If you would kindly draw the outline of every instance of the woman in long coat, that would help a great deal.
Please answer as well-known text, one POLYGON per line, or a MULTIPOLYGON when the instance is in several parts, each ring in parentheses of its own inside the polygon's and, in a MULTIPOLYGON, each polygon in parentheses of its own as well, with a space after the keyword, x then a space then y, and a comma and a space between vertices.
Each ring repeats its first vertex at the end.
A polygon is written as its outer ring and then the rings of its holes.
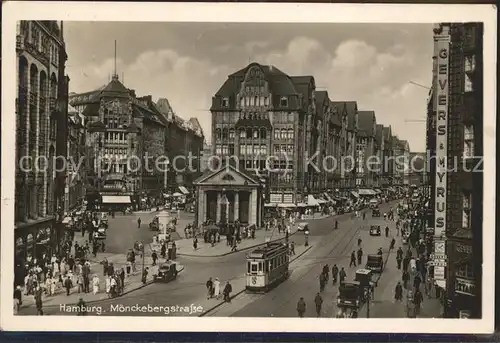
POLYGON ((213 292, 213 296, 217 299, 219 299, 221 291, 220 288, 220 282, 218 278, 217 277, 213 283, 213 287, 214 291, 213 292))
POLYGON ((99 292, 99 288, 100 282, 99 278, 96 273, 95 275, 94 273, 92 281, 93 290, 93 293, 94 295, 98 293, 99 292))

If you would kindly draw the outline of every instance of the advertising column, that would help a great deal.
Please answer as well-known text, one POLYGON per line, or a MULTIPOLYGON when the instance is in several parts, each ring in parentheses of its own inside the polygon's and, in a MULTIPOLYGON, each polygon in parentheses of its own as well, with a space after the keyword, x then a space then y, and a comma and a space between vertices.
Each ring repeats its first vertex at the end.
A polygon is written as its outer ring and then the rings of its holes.
POLYGON ((435 102, 437 119, 436 124, 436 159, 435 192, 434 207, 435 211, 434 234, 434 252, 431 263, 434 267, 434 279, 438 287, 446 289, 446 274, 445 270, 447 261, 446 244, 446 233, 447 185, 447 158, 448 114, 448 65, 450 40, 450 36, 445 32, 446 28, 442 27, 443 31, 439 34, 434 36, 434 48, 437 64, 435 69, 436 73, 434 78, 435 102))

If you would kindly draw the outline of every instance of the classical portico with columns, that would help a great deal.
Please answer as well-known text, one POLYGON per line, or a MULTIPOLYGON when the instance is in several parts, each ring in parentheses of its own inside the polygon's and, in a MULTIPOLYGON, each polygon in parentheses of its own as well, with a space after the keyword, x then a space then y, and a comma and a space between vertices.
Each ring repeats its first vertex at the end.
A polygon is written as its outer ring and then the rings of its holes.
POLYGON ((243 224, 261 226, 263 211, 262 187, 258 179, 250 175, 245 173, 230 165, 226 165, 214 171, 209 171, 197 179, 194 183, 196 194, 196 226, 200 225, 208 220, 218 223, 233 223, 237 220, 243 224))

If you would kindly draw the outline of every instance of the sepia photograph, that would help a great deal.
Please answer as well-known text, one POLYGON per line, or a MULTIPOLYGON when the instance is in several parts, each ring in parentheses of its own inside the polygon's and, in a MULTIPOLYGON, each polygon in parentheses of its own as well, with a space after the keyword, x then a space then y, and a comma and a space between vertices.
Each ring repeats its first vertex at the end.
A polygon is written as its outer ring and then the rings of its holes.
MULTIPOLYGON (((9 75, 2 78, 2 94, 2 321, 6 328, 41 329, 54 315, 71 329, 84 328, 75 316, 86 316, 90 328, 165 330, 245 330, 274 331, 389 330, 393 319, 403 320, 399 331, 444 332, 493 328, 494 248, 495 83, 496 21, 486 6, 470 12, 467 5, 456 19, 443 11, 407 22, 391 22, 398 9, 379 10, 381 19, 363 18, 361 8, 348 20, 322 14, 330 7, 303 9, 305 18, 283 22, 287 8, 298 19, 301 11, 288 5, 231 5, 203 17, 201 4, 158 5, 172 8, 167 21, 145 4, 101 4, 80 13, 69 3, 67 12, 36 12, 37 3, 11 7, 12 19, 6 22, 11 38, 2 44, 9 75), (269 8, 266 17, 257 18, 263 9, 269 8), (371 319, 360 326, 354 319, 371 319)), ((408 5, 424 15, 426 6, 408 5)))

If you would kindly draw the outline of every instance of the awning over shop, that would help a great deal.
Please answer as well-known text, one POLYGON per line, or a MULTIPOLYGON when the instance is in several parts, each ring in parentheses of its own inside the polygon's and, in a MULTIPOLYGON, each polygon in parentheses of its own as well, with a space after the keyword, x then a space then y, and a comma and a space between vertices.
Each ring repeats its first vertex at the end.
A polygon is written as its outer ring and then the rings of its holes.
POLYGON ((264 207, 267 207, 272 208, 277 207, 277 204, 275 203, 268 203, 264 204, 264 207))
POLYGON ((130 204, 131 202, 130 196, 102 196, 102 203, 105 204, 130 204))
POLYGON ((323 204, 327 203, 327 201, 319 198, 318 197, 317 201, 319 204, 323 204))
POLYGON ((315 198, 313 195, 308 195, 307 202, 308 206, 319 206, 320 204, 315 198))
POLYGON ((178 192, 176 192, 174 193, 173 194, 174 197, 179 197, 184 195, 178 192))
POLYGON ((307 204, 305 203, 297 203, 297 207, 307 207, 307 204))
POLYGON ((446 280, 434 280, 436 285, 441 288, 444 289, 446 289, 446 280))
POLYGON ((178 187, 182 194, 186 195, 190 193, 189 192, 184 186, 178 186, 178 187))
POLYGON ((359 194, 357 192, 353 191, 351 191, 350 194, 355 197, 358 198, 359 196, 359 194))
POLYGON ((359 195, 364 196, 373 196, 378 194, 373 190, 371 189, 359 189, 359 195))
POLYGON ((295 208, 296 206, 295 204, 289 203, 282 203, 278 204, 278 207, 283 208, 295 208))

